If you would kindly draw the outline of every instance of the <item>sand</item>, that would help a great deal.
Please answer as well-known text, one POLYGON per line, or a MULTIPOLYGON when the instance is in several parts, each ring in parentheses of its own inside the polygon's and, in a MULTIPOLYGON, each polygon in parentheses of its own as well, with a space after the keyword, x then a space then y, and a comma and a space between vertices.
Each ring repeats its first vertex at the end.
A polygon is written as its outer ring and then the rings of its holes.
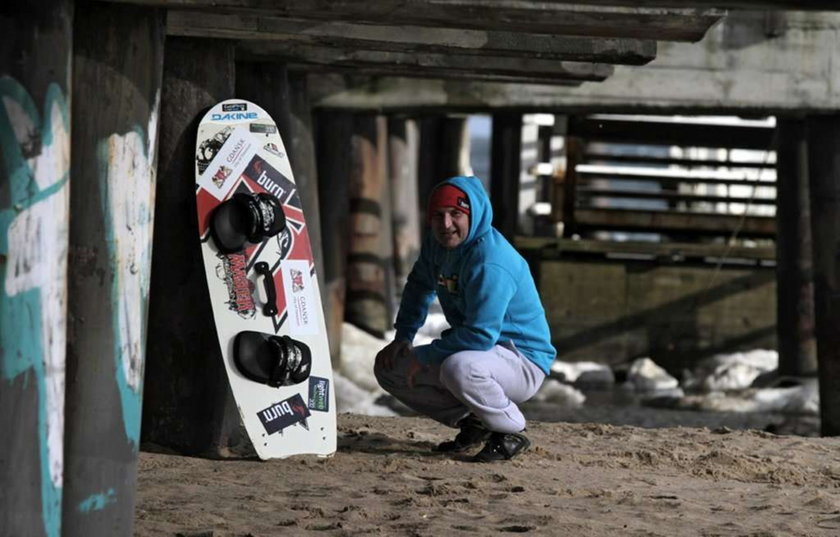
POLYGON ((570 536, 840 536, 840 439, 775 436, 767 432, 676 428, 648 429, 616 425, 530 422, 528 433, 534 447, 515 461, 489 464, 470 463, 465 456, 448 456, 431 452, 433 445, 452 436, 453 431, 423 418, 339 415, 339 449, 333 458, 299 457, 266 462, 255 460, 210 460, 147 452, 140 453, 135 531, 138 536, 169 536, 380 535, 435 536, 519 533, 570 536))

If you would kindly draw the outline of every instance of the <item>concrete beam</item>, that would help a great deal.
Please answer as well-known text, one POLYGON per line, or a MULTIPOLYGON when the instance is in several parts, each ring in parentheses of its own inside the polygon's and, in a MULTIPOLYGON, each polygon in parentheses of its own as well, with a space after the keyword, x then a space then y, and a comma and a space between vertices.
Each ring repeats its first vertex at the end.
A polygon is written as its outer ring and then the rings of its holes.
POLYGON ((601 81, 613 73, 612 65, 523 58, 497 57, 483 57, 478 61, 474 56, 447 54, 420 54, 346 49, 259 41, 241 43, 238 52, 243 57, 250 59, 273 59, 301 64, 309 64, 350 68, 363 70, 369 68, 387 72, 392 69, 403 75, 407 69, 415 76, 445 77, 450 74, 476 74, 497 75, 515 78, 524 77, 566 80, 601 81))
POLYGON ((652 40, 561 36, 522 32, 494 31, 357 24, 335 21, 324 22, 249 14, 206 13, 184 10, 173 10, 168 13, 167 34, 178 36, 225 38, 243 40, 262 40, 284 46, 289 44, 325 46, 355 50, 371 50, 410 53, 428 53, 491 56, 513 56, 544 59, 638 65, 647 63, 656 57, 656 42, 652 40))
MULTIPOLYGON (((333 79, 330 91, 313 98, 313 105, 349 108, 380 107, 405 110, 420 110, 431 107, 453 111, 476 111, 500 108, 531 111, 574 112, 597 111, 668 113, 678 112, 707 113, 769 113, 834 111, 840 98, 840 13, 780 12, 770 29, 765 12, 733 12, 699 44, 660 43, 656 60, 643 67, 616 67, 615 74, 602 84, 587 84, 574 88, 529 85, 402 81, 396 79, 368 81, 355 80, 340 88, 333 79)), ((317 94, 320 84, 313 80, 310 86, 317 94)))
POLYGON ((540 2, 509 0, 454 0, 432 1, 379 0, 372 2, 352 0, 112 0, 113 1, 162 6, 172 9, 191 9, 205 12, 235 11, 264 16, 279 16, 313 20, 349 22, 371 24, 401 25, 506 31, 512 28, 527 28, 529 32, 562 35, 573 35, 593 37, 617 37, 694 42, 702 38, 708 29, 725 15, 725 11, 712 8, 638 8, 629 0, 624 1, 632 7, 589 6, 576 3, 540 2))

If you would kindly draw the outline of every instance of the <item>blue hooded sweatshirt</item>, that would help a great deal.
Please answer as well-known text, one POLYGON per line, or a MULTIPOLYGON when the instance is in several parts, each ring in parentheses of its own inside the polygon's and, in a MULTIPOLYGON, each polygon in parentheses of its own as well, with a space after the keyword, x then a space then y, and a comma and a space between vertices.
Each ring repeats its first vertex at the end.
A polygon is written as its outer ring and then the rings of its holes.
POLYGON ((429 306, 436 293, 450 328, 430 344, 414 347, 415 355, 420 362, 428 365, 442 363, 449 355, 466 350, 485 351, 500 343, 512 342, 519 351, 547 374, 556 354, 550 340, 550 334, 544 311, 533 279, 526 261, 498 231, 491 227, 493 216, 490 201, 479 179, 475 177, 454 177, 440 184, 451 184, 468 194, 470 209, 469 231, 465 240, 455 248, 447 249, 440 245, 432 233, 427 234, 418 259, 408 277, 395 325, 397 339, 411 342, 425 320, 429 306))

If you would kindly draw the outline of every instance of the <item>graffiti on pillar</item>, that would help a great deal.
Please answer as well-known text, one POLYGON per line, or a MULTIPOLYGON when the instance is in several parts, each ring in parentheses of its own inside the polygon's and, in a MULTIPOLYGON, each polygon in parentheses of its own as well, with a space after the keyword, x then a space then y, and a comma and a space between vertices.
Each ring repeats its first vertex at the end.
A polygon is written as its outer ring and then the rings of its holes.
POLYGON ((38 401, 37 417, 38 445, 41 467, 41 495, 45 532, 50 537, 58 537, 60 530, 63 462, 66 319, 66 273, 67 269, 70 144, 68 106, 62 91, 55 83, 47 88, 42 115, 27 90, 14 79, 4 75, 0 80, 0 153, 7 195, 0 202, 0 307, 0 373, 4 385, 22 377, 25 382, 35 382, 38 401))
POLYGON ((125 434, 134 449, 138 449, 142 406, 142 384, 145 349, 147 308, 150 283, 155 184, 155 159, 158 109, 161 94, 157 93, 147 129, 138 126, 124 135, 114 134, 101 141, 98 147, 99 179, 110 272, 114 275, 111 290, 115 348, 116 380, 120 396, 125 434))

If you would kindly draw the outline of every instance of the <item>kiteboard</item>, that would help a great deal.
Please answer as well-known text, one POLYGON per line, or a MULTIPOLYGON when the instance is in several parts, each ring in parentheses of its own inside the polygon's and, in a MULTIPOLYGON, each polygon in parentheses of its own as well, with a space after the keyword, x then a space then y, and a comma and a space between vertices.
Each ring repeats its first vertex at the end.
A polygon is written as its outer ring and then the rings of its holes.
POLYGON ((263 460, 303 454, 332 455, 336 449, 336 419, 334 389, 326 327, 305 216, 284 143, 272 118, 261 107, 238 98, 220 102, 207 112, 199 125, 196 143, 196 195, 198 224, 205 272, 221 354, 238 410, 257 455, 263 460))

